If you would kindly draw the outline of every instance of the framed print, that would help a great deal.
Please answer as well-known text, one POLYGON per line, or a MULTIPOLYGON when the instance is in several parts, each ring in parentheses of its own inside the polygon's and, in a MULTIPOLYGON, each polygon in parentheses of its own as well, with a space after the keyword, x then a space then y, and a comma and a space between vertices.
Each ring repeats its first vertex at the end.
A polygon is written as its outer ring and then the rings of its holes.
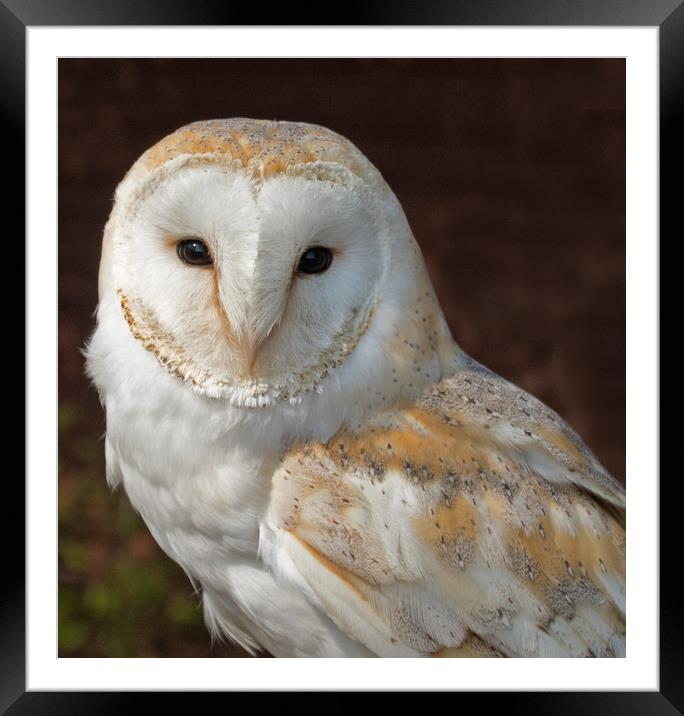
MULTIPOLYGON (((674 599, 658 569, 674 500, 658 473, 658 232, 674 218, 674 152, 669 152, 682 102, 682 3, 632 7, 529 7, 397 9, 392 17, 370 10, 345 26, 254 25, 228 8, 125 6, 48 5, 0 4, 5 135, 19 167, 26 146, 27 384, 26 565, 19 559, 3 604, 3 707, 9 713, 102 708, 96 691, 309 690, 525 691, 525 709, 544 712, 563 691, 565 709, 669 713, 681 707, 674 599), (242 416, 234 482, 164 486, 179 466, 207 460, 231 410, 242 416), (269 465, 270 505, 252 538, 247 522, 256 498, 245 475, 269 465), (554 571, 542 560, 581 528, 592 542, 554 571), (449 612, 434 589, 436 564, 449 564, 449 612), (120 418, 113 417, 112 380, 134 387, 120 418), (255 216, 275 236, 300 237, 252 248, 255 216), (451 394, 439 388, 453 365, 474 374, 451 394), (496 515, 517 530, 515 540, 485 536, 496 515), (110 287, 115 324, 95 331, 99 265, 99 327, 110 287), (514 587, 493 587, 482 574, 501 553, 498 569, 514 587), (133 341, 139 343, 113 379, 111 356, 133 341), (453 430, 462 430, 463 464, 451 466, 453 430), (246 181, 226 194, 225 177, 239 165, 246 181), (525 390, 550 407, 533 421, 525 390), (194 407, 178 390, 201 394, 208 414, 194 407), (522 389, 474 368, 469 355, 522 389), (309 194, 322 185, 345 187, 338 195, 309 194), (277 300, 280 264, 293 264, 277 300), (234 235, 230 257, 214 235, 234 235), (445 633, 444 620, 462 625, 463 635, 445 633), (329 372, 337 382, 325 411, 326 388, 329 372), (626 591, 615 574, 626 555, 626 591), (541 478, 527 489, 516 471, 541 478), (259 284, 236 278, 259 268, 259 284), (223 576, 237 573, 223 602, 223 576), (376 249, 367 225, 384 238, 376 249), (521 617, 534 604, 544 616, 521 617), (313 609, 318 637, 308 638, 313 609), (268 591, 284 579, 290 592, 268 591), (290 182, 299 197, 287 208, 290 182), (461 662, 417 657, 462 656, 461 662)), ((6 526, 8 544, 16 543, 17 526, 6 526)))

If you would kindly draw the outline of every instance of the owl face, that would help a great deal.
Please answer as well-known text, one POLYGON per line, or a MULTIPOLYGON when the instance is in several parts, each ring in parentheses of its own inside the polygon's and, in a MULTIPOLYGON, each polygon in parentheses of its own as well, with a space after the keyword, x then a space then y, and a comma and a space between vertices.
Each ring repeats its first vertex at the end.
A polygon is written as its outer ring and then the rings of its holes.
POLYGON ((288 394, 308 384, 312 385, 343 360, 363 332, 382 281, 385 266, 382 238, 362 193, 351 186, 293 176, 275 176, 257 187, 245 172, 218 165, 201 163, 181 168, 146 195, 118 233, 119 296, 132 330, 160 360, 200 389, 252 387, 258 399, 260 390, 288 394))
POLYGON ((306 404, 291 416, 318 425, 320 412, 360 414, 401 397, 414 397, 423 385, 438 378, 454 356, 453 341, 433 291, 420 252, 396 197, 370 162, 349 141, 325 128, 303 123, 232 119, 198 122, 176 131, 141 155, 119 186, 104 236, 99 286, 98 326, 88 347, 88 370, 100 389, 142 380, 138 371, 153 369, 149 361, 142 365, 141 345, 192 395, 225 401, 239 409, 306 404), (328 401, 331 393, 345 399, 328 401))
MULTIPOLYGON (((391 258, 392 234, 384 198, 372 181, 338 160, 321 159, 284 163, 280 171, 269 171, 263 136, 257 145, 262 159, 256 172, 254 162, 242 163, 229 152, 180 152, 133 182, 130 174, 121 185, 107 232, 108 284, 114 288, 132 333, 167 369, 200 392, 217 398, 240 393, 250 405, 265 405, 274 399, 291 399, 312 390, 352 352, 370 324, 374 307, 381 295, 391 258)), ((339 137, 334 136, 333 148, 339 151, 339 137)), ((282 157, 282 145, 274 154, 282 157)))

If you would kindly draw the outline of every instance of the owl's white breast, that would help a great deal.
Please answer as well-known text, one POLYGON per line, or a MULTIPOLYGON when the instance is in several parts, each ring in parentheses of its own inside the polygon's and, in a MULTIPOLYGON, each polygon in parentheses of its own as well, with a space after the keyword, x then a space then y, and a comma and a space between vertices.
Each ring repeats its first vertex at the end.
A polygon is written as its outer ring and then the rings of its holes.
POLYGON ((227 633, 248 649, 264 646, 277 655, 362 655, 366 651, 343 635, 331 621, 288 584, 281 583, 258 558, 260 524, 267 509, 272 474, 283 448, 298 434, 335 432, 338 418, 327 424, 325 415, 308 413, 287 404, 266 410, 246 410, 195 394, 188 386, 159 367, 157 360, 132 337, 114 297, 101 301, 98 316, 98 327, 88 347, 88 369, 105 403, 107 418, 106 456, 109 483, 123 485, 130 500, 164 551, 181 565, 191 579, 203 587, 205 616, 211 629, 227 633))

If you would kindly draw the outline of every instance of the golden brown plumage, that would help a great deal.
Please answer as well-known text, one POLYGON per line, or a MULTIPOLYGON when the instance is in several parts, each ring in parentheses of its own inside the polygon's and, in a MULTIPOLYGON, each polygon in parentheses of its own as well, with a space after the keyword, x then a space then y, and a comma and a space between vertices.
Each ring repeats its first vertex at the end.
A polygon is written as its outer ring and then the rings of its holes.
POLYGON ((275 477, 270 523, 285 535, 284 543, 296 567, 336 623, 374 652, 389 656, 428 654, 436 656, 608 656, 624 654, 625 529, 623 489, 600 466, 582 442, 548 407, 468 358, 463 366, 448 378, 426 390, 416 402, 395 407, 325 442, 308 444, 289 451, 275 477))

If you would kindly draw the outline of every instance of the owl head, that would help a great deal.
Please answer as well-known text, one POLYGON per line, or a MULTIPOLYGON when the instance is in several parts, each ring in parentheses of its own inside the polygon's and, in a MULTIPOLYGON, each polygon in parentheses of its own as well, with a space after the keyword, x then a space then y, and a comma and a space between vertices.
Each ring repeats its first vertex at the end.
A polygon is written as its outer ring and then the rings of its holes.
POLYGON ((436 380, 453 353, 453 344, 402 208, 376 168, 347 140, 324 127, 295 122, 237 119, 200 121, 181 128, 146 151, 131 168, 116 191, 114 206, 105 230, 99 284, 99 324, 125 321, 130 350, 145 350, 175 380, 197 395, 247 408, 265 408, 280 403, 297 404, 305 395, 354 389, 390 400, 394 394, 415 392, 425 381, 436 380))

